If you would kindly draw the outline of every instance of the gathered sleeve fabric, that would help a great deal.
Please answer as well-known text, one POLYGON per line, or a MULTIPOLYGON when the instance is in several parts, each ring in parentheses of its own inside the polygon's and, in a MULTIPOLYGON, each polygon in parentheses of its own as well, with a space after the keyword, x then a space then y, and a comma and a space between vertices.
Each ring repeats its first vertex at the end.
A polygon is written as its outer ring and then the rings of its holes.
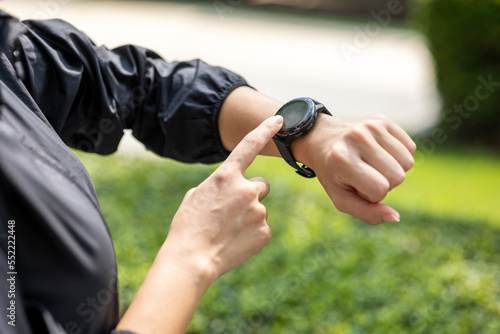
POLYGON ((0 307, 6 312, 0 322, 0 334, 62 333, 133 334, 127 331, 114 330, 119 320, 119 312, 116 259, 110 234, 99 206, 90 177, 77 157, 68 149, 68 145, 85 151, 108 155, 116 150, 125 129, 131 129, 135 137, 156 153, 181 161, 210 163, 223 160, 229 154, 222 146, 217 127, 219 110, 226 96, 235 88, 247 84, 240 76, 222 68, 211 66, 199 60, 180 62, 166 62, 151 50, 129 45, 110 50, 97 46, 83 33, 62 20, 21 22, 0 10, 0 271, 4 273, 0 286, 0 307))
POLYGON ((110 50, 103 46, 97 46, 83 33, 68 23, 61 20, 25 21, 29 32, 21 37, 21 56, 25 71, 24 84, 52 126, 67 145, 83 151, 107 154, 115 152, 125 129, 131 129, 134 136, 149 149, 162 156, 185 162, 195 162, 212 163, 224 160, 229 154, 222 145, 218 129, 218 114, 225 98, 233 89, 248 84, 242 77, 221 67, 211 66, 200 60, 166 62, 155 52, 138 46, 128 45, 110 50))

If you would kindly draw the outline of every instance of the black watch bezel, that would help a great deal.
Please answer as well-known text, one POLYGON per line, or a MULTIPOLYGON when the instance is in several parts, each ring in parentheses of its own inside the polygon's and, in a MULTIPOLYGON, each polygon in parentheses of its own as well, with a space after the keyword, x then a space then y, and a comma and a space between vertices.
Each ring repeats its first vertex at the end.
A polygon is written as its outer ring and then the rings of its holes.
POLYGON ((273 138, 273 139, 280 153, 286 162, 295 169, 296 173, 307 178, 314 178, 316 175, 312 169, 304 165, 300 166, 295 159, 291 151, 290 146, 293 141, 303 136, 310 131, 315 124, 318 118, 318 114, 321 112, 331 116, 331 113, 327 110, 323 104, 308 97, 303 97, 294 99, 288 102, 281 107, 276 114, 280 114, 286 108, 291 104, 300 101, 306 102, 308 106, 306 113, 301 120, 294 126, 290 128, 286 128, 286 121, 284 118, 284 123, 282 128, 273 138))

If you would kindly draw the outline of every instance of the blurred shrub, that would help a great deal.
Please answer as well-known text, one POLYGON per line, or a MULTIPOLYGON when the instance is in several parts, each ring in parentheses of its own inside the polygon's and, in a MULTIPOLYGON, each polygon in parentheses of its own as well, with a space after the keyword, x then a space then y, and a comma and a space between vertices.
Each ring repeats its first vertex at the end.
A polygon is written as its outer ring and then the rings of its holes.
MULTIPOLYGON (((247 173, 247 177, 264 175, 271 183, 271 192, 265 200, 274 237, 260 253, 238 268, 220 278, 207 292, 200 303, 188 332, 193 334, 204 333, 333 333, 384 333, 500 333, 500 227, 470 217, 466 219, 439 218, 414 209, 402 213, 402 223, 370 226, 337 212, 316 181, 303 179, 288 171, 283 161, 276 159, 269 163, 257 162, 247 173)), ((127 307, 143 280, 159 248, 166 237, 169 224, 186 191, 197 185, 210 174, 214 166, 188 166, 164 160, 144 160, 125 156, 101 157, 86 155, 84 161, 93 178, 103 211, 114 239, 119 268, 120 304, 122 311, 127 307)), ((429 165, 441 176, 463 156, 456 154, 442 169, 429 165)), ((481 189, 469 188, 468 195, 476 194, 481 189)))
POLYGON ((443 118, 439 127, 446 132, 439 140, 451 140, 462 143, 486 145, 492 147, 500 147, 500 0, 421 0, 415 7, 414 14, 428 39, 429 46, 435 61, 438 88, 443 101, 443 118))

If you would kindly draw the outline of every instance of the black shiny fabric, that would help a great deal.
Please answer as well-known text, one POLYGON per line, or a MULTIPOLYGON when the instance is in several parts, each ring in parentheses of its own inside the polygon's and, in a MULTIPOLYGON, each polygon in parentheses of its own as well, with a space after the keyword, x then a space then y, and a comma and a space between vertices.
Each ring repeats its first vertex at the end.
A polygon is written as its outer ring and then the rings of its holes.
POLYGON ((210 66, 199 60, 166 63, 156 53, 140 47, 128 45, 111 50, 96 46, 82 33, 64 21, 52 20, 48 21, 28 21, 24 23, 32 30, 20 39, 23 50, 23 62, 27 68, 24 84, 54 129, 68 145, 85 151, 107 154, 115 151, 125 129, 132 129, 135 137, 159 155, 186 162, 217 162, 225 159, 227 153, 222 146, 218 134, 217 120, 218 112, 225 96, 236 87, 247 84, 242 77, 221 68, 210 66))
POLYGON ((210 66, 199 60, 167 63, 153 52, 136 46, 125 46, 112 50, 96 46, 81 32, 69 24, 60 20, 20 22, 0 12, 0 195, 0 311, 0 333, 111 333, 119 320, 116 261, 112 243, 91 181, 84 167, 66 146, 106 155, 115 151, 125 129, 132 129, 135 137, 159 155, 186 162, 219 162, 229 154, 222 147, 217 128, 218 112, 225 98, 233 89, 247 83, 240 76, 222 68, 210 66), (14 322, 8 316, 11 303, 15 303, 14 322), (15 264, 7 261, 15 244, 15 264))

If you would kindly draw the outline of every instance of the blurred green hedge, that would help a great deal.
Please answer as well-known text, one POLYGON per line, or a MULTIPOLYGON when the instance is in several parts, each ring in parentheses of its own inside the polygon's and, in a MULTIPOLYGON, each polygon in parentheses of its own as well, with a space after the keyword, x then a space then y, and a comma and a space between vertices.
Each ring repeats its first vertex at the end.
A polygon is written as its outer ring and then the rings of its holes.
POLYGON ((500 148, 500 0, 420 0, 415 6, 413 14, 428 39, 429 46, 435 61, 437 83, 443 102, 443 118, 439 127, 444 131, 446 138, 440 138, 455 142, 500 148))
MULTIPOLYGON (((367 225, 336 211, 316 180, 305 180, 288 171, 285 163, 278 159, 258 158, 247 172, 246 177, 265 176, 271 184, 271 192, 264 201, 269 213, 268 221, 273 231, 272 241, 257 255, 240 267, 218 279, 203 297, 188 331, 192 334, 205 333, 251 334, 264 333, 358 334, 415 333, 475 333, 500 334, 500 224, 485 222, 472 212, 468 217, 457 209, 459 218, 429 214, 425 203, 416 204, 405 190, 399 195, 413 203, 401 212, 402 222, 375 226, 367 225)), ((125 310, 142 282, 167 234, 170 222, 186 191, 202 182, 216 166, 187 165, 159 159, 151 160, 118 155, 104 158, 80 153, 94 181, 103 212, 114 240, 118 262, 121 311, 125 310)), ((480 154, 476 163, 460 166, 459 161, 473 162, 475 155, 453 154, 430 156, 417 168, 428 172, 412 174, 428 201, 447 200, 432 195, 433 190, 423 181, 431 172, 440 176, 440 187, 447 187, 444 181, 451 166, 463 174, 478 173, 480 166, 490 166, 490 171, 481 169, 481 175, 488 179, 499 173, 500 160, 487 160, 480 154), (443 161, 442 168, 435 164, 434 160, 443 161)), ((457 189, 467 189, 467 196, 490 196, 482 193, 482 182, 467 188, 458 183, 457 189)), ((407 191, 416 192, 410 186, 407 191)))

